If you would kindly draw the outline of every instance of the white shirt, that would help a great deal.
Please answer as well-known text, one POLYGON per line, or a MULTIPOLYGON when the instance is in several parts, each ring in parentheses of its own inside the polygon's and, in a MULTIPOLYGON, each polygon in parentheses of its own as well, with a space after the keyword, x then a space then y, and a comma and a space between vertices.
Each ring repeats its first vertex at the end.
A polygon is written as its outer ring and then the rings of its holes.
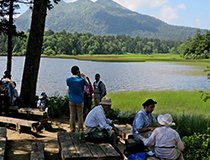
POLYGON ((177 149, 181 151, 184 149, 184 146, 178 133, 173 129, 167 126, 163 126, 161 127, 157 127, 152 133, 150 137, 142 140, 146 146, 150 147, 153 146, 155 147, 155 153, 157 157, 169 159, 176 159, 177 157, 177 149), (175 148, 170 148, 170 147, 174 147, 175 148))
POLYGON ((88 114, 85 120, 85 126, 90 127, 95 127, 99 126, 103 129, 107 129, 112 130, 112 127, 108 124, 112 124, 112 120, 109 119, 105 117, 105 113, 103 108, 100 104, 99 106, 94 107, 88 114))

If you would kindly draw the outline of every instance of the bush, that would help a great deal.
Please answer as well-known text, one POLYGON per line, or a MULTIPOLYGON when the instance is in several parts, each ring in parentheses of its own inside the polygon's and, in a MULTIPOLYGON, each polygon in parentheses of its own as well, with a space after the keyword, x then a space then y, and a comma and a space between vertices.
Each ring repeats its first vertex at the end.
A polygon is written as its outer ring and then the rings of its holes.
MULTIPOLYGON (((209 160, 210 158, 210 134, 206 134, 194 133, 195 134, 188 137, 186 136, 182 139, 186 144, 183 154, 185 158, 185 159, 190 160, 209 160)), ((207 133, 209 133, 210 129, 209 127, 207 130, 207 133)))
POLYGON ((54 116, 55 118, 59 118, 63 116, 61 115, 65 115, 69 116, 70 111, 69 110, 69 96, 67 95, 65 96, 53 96, 48 98, 49 102, 48 100, 49 105, 53 108, 54 112, 54 116))

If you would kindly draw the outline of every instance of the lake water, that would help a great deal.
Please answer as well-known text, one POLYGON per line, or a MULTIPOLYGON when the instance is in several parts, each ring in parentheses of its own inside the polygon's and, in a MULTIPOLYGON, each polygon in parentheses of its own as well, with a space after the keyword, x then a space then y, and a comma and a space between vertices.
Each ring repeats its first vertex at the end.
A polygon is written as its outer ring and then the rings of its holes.
MULTIPOLYGON (((207 76, 193 76, 188 73, 191 71, 203 71, 205 67, 192 66, 188 65, 179 65, 175 63, 171 62, 170 63, 164 62, 147 62, 143 63, 105 62, 100 62, 84 61, 72 59, 48 58, 42 58, 39 71, 37 87, 37 95, 39 95, 44 91, 49 95, 64 95, 67 93, 66 78, 71 77, 70 69, 73 65, 77 65, 80 67, 80 71, 90 78, 91 82, 94 83, 94 78, 96 73, 100 73, 101 79, 106 85, 108 91, 117 92, 121 91, 146 90, 154 91, 161 90, 206 90, 210 88, 210 81, 207 80, 207 76)), ((22 75, 24 64, 25 57, 13 57, 12 62, 12 80, 17 83, 17 90, 20 91, 22 78, 22 75)), ((0 72, 2 76, 6 68, 7 57, 0 57, 0 72)))

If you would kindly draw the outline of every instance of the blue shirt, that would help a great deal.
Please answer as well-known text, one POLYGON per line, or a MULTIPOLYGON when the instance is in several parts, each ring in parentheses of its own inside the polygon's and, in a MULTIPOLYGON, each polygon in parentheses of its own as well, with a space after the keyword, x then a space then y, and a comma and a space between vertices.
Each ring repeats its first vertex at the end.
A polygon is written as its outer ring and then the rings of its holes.
POLYGON ((78 76, 74 76, 70 78, 67 78, 66 81, 67 85, 69 88, 69 92, 70 102, 79 104, 83 103, 84 99, 84 94, 83 87, 84 85, 88 86, 88 82, 83 78, 79 78, 78 76))
POLYGON ((2 81, 4 84, 7 83, 8 96, 9 96, 9 97, 11 101, 14 94, 14 88, 13 88, 11 83, 9 81, 8 84, 7 81, 2 81))
POLYGON ((151 127, 151 124, 156 122, 156 120, 154 116, 153 117, 152 113, 147 114, 144 110, 144 108, 142 108, 142 110, 137 113, 134 119, 133 124, 133 131, 132 129, 134 137, 136 138, 139 136, 137 135, 142 135, 143 137, 144 132, 139 133, 137 130, 137 129, 148 128, 146 127, 151 127))

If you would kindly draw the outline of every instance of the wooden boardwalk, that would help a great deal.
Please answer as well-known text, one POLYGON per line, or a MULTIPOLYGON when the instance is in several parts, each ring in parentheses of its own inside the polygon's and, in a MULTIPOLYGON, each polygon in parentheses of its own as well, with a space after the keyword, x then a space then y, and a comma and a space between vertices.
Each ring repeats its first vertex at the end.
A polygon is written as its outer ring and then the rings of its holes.
POLYGON ((58 132, 58 139, 59 147, 62 159, 62 160, 79 159, 99 159, 119 160, 124 158, 113 148, 111 144, 107 143, 93 143, 84 141, 79 141, 79 133, 78 133, 58 132))

